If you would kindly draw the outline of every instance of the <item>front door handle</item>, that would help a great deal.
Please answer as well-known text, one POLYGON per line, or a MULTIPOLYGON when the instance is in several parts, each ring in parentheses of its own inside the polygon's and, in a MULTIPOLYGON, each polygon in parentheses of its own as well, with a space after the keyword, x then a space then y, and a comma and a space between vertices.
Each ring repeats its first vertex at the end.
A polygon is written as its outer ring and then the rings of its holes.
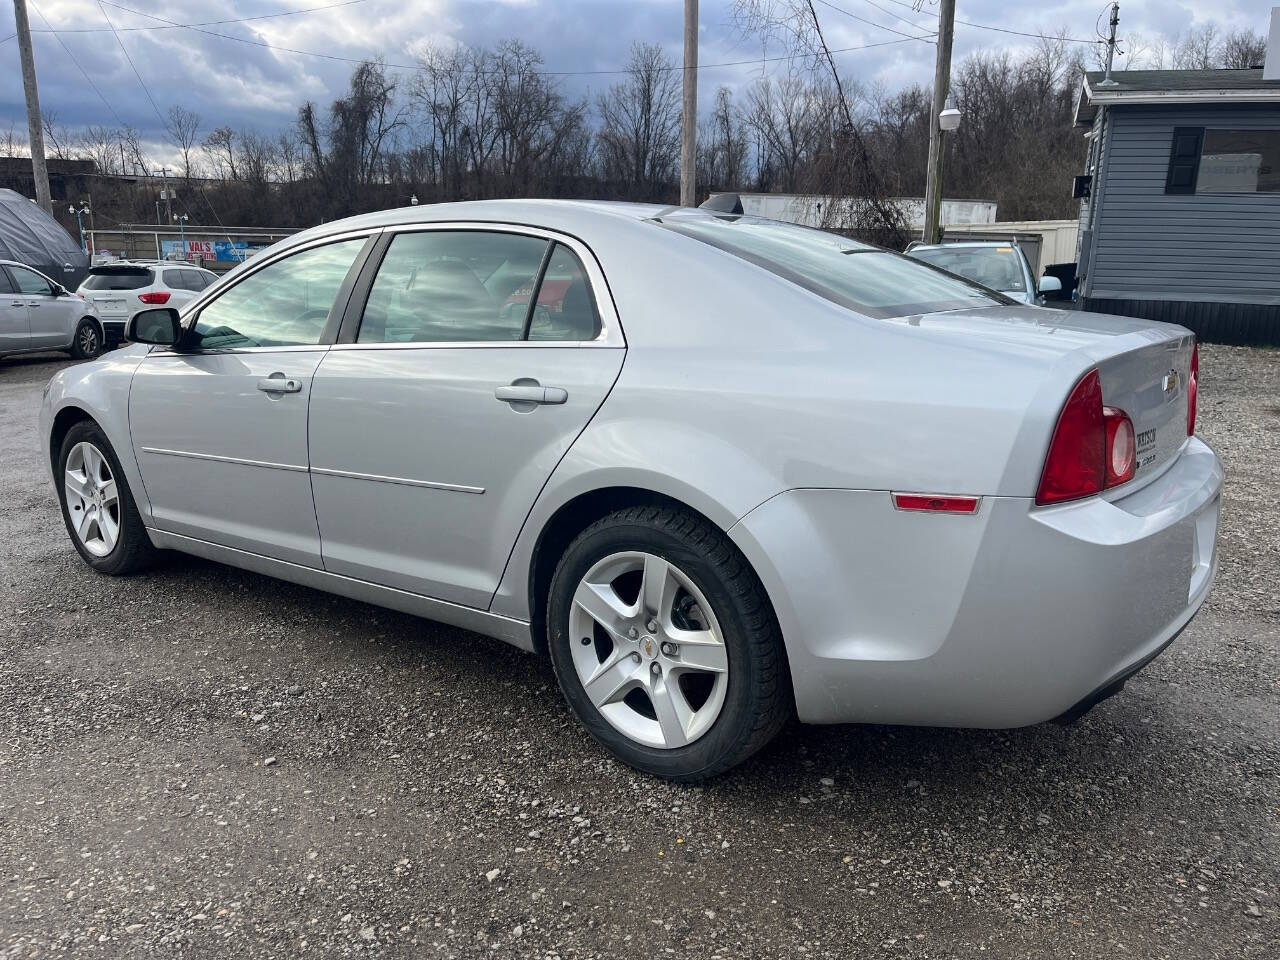
POLYGON ((567 400, 567 390, 557 387, 544 387, 534 383, 514 383, 510 385, 498 387, 495 391, 495 397, 500 401, 511 403, 555 404, 564 404, 567 400))
POLYGON ((273 376, 261 379, 257 382, 257 389, 264 392, 274 394, 297 393, 301 391, 302 385, 298 379, 273 376))

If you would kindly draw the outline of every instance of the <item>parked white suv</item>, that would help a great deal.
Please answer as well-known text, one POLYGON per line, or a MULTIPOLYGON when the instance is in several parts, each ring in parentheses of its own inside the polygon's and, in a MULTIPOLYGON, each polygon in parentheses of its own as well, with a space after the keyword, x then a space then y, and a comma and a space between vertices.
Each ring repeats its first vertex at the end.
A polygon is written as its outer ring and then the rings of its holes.
POLYGON ((167 306, 179 309, 217 279, 217 274, 187 263, 166 261, 118 261, 92 267, 77 291, 80 296, 94 304, 103 324, 108 346, 116 346, 122 338, 125 323, 133 313, 145 307, 167 306))

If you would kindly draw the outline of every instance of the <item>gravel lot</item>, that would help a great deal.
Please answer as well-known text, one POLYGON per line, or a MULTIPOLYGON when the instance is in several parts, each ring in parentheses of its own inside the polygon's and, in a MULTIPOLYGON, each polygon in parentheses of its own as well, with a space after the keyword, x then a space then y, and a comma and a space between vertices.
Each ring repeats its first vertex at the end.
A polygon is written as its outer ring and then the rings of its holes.
POLYGON ((612 763, 576 728, 543 665, 492 640, 182 556, 146 576, 117 580, 91 574, 69 545, 37 451, 36 420, 42 384, 65 360, 0 361, 0 890, 0 958, 60 956, 258 957, 291 955, 469 957, 1258 957, 1280 957, 1280 351, 1203 347, 1201 432, 1223 455, 1229 472, 1218 586, 1203 613, 1165 655, 1077 725, 998 732, 867 727, 789 728, 774 746, 737 773, 702 789, 672 787, 612 763))

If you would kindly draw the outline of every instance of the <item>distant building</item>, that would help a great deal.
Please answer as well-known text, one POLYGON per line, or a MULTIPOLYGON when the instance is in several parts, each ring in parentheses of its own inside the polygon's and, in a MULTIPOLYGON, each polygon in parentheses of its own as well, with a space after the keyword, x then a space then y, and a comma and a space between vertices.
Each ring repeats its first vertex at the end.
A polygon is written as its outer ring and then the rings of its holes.
MULTIPOLYGON (((46 161, 52 198, 55 203, 75 203, 87 197, 98 181, 96 162, 90 159, 61 159, 51 158, 46 161)), ((30 157, 0 157, 0 188, 9 189, 28 197, 35 197, 32 163, 30 157)))
POLYGON ((1076 124, 1087 128, 1090 146, 1086 176, 1077 179, 1076 195, 1082 197, 1078 251, 1079 296, 1085 309, 1178 322, 1210 341, 1246 343, 1280 343, 1280 68, 1280 43, 1272 42, 1268 70, 1259 69, 1114 72, 1110 86, 1097 71, 1085 74, 1075 113, 1076 124))
MULTIPOLYGON (((738 192, 744 214, 817 227, 832 222, 829 208, 832 202, 851 206, 856 200, 846 199, 834 201, 828 197, 817 195, 738 192)), ((994 201, 972 200, 949 200, 943 199, 941 221, 944 225, 957 224, 989 224, 995 222, 997 205, 994 201)), ((924 226, 924 200, 920 198, 895 198, 891 201, 899 206, 908 227, 918 232, 924 226)))

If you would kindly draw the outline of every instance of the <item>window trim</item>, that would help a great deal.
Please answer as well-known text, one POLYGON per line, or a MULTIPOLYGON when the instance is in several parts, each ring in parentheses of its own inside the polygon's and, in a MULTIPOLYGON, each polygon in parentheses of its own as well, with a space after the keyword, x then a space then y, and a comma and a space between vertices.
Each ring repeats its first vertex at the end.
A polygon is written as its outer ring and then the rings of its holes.
POLYGON ((209 295, 204 292, 212 290, 212 284, 199 293, 179 311, 185 339, 193 331, 202 311, 247 278, 291 256, 324 246, 364 238, 365 243, 357 254, 336 294, 318 343, 281 346, 229 347, 205 349, 197 347, 184 347, 181 342, 173 347, 153 349, 152 354, 190 353, 203 355, 224 354, 294 352, 326 350, 335 342, 341 320, 344 315, 357 280, 361 277, 372 250, 376 245, 381 231, 365 229, 336 233, 284 248, 269 256, 261 255, 261 262, 255 262, 241 274, 209 295))
POLYGON ((386 227, 366 259, 362 272, 349 298, 333 350, 378 350, 484 348, 519 348, 524 349, 625 347, 626 343, 617 312, 603 272, 593 252, 578 237, 545 228, 506 222, 466 221, 441 221, 397 224, 386 227), (591 296, 600 320, 600 330, 594 340, 427 341, 360 343, 356 339, 366 303, 379 267, 394 236, 405 233, 461 231, 508 233, 561 243, 574 253, 583 267, 591 296))

